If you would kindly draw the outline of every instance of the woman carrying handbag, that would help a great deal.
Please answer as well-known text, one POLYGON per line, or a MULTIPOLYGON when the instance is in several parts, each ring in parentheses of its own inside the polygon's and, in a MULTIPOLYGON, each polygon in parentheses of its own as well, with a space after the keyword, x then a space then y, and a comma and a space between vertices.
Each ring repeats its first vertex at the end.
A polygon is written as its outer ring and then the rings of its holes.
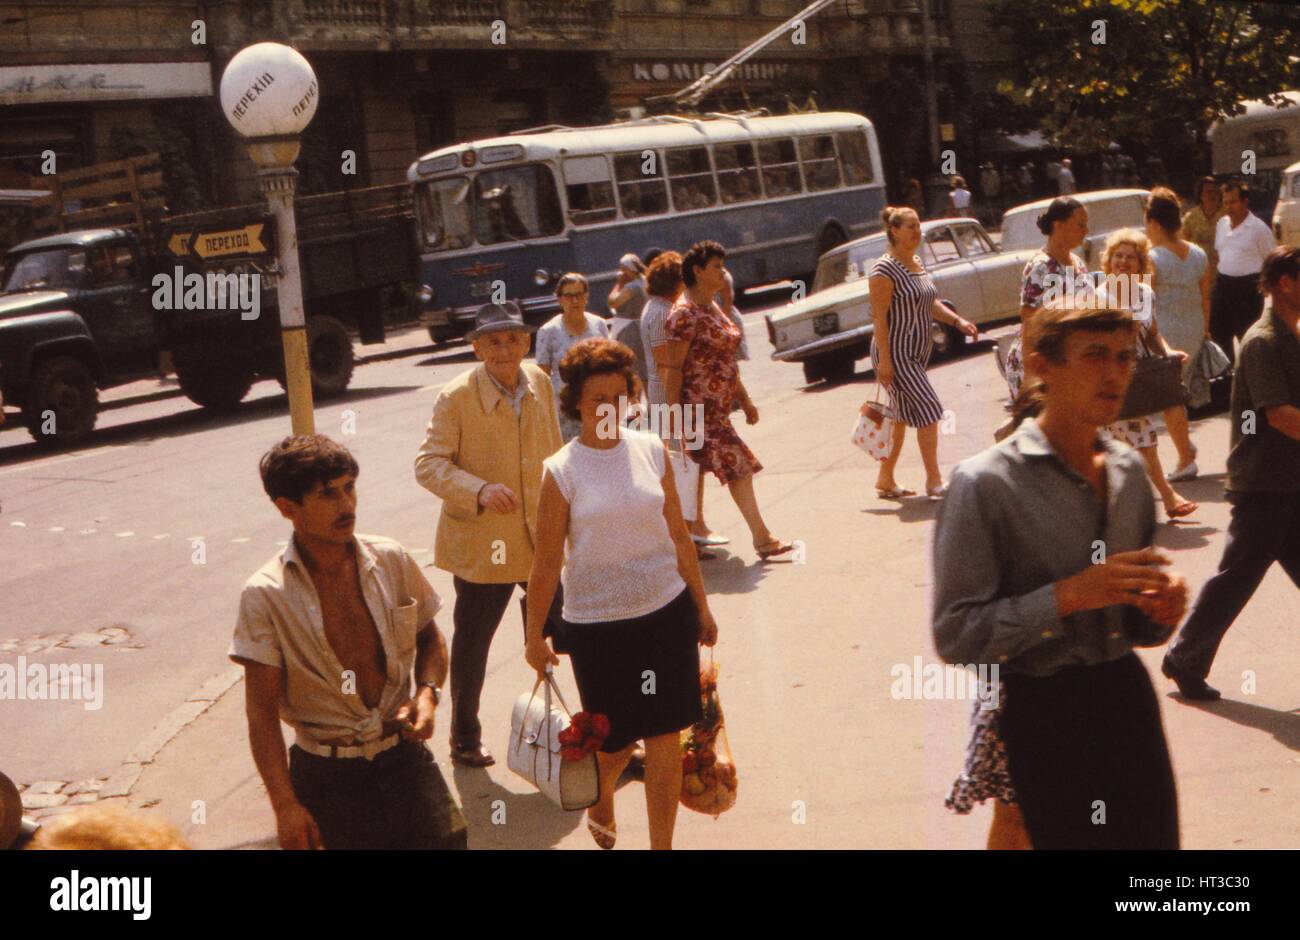
POLYGON ((600 800, 587 811, 588 829, 601 849, 613 848, 617 835, 614 808, 615 786, 638 740, 645 740, 645 785, 651 849, 670 849, 682 784, 680 732, 701 720, 699 644, 713 646, 718 630, 709 609, 693 542, 681 516, 672 460, 659 436, 624 427, 621 420, 610 420, 610 409, 624 410, 637 391, 633 353, 619 342, 589 339, 573 347, 559 364, 564 383, 561 408, 581 423, 581 433, 545 462, 538 512, 538 537, 529 583, 539 601, 528 606, 526 660, 540 674, 559 660, 543 635, 546 605, 563 573, 564 595, 562 634, 566 652, 571 658, 584 712, 607 717, 609 730, 599 753, 600 800))

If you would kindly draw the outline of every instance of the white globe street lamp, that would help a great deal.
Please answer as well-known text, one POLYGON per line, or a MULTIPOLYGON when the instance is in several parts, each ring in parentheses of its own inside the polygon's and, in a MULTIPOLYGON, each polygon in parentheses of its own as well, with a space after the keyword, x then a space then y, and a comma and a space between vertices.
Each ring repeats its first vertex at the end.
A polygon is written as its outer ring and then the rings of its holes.
POLYGON ((320 97, 316 77, 310 64, 298 51, 280 43, 264 42, 245 47, 230 60, 221 78, 220 95, 223 111, 234 129, 247 140, 249 154, 258 168, 258 178, 276 223, 278 251, 278 304, 293 434, 314 434, 309 352, 304 311, 294 208, 297 172, 293 165, 300 151, 300 135, 314 115, 320 97))

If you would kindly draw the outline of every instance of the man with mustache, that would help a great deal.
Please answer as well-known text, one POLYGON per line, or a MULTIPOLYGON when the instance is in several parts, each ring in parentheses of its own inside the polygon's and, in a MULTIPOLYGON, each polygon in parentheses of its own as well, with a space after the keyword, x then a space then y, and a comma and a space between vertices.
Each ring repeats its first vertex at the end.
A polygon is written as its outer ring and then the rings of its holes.
POLYGON ((275 813, 281 848, 426 849, 464 847, 463 829, 457 842, 445 785, 427 746, 448 668, 446 644, 433 620, 441 602, 410 554, 393 539, 355 534, 357 462, 346 448, 321 435, 286 437, 260 460, 263 487, 281 514, 293 524, 293 534, 283 551, 264 565, 245 585, 229 656, 244 667, 250 747, 275 813), (292 726, 297 736, 286 757, 280 720, 292 726))

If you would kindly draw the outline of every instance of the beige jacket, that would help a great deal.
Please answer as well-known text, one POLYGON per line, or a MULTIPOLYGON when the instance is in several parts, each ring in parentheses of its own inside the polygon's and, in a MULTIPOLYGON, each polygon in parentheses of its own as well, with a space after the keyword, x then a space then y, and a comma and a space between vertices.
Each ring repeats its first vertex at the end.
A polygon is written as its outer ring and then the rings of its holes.
POLYGON ((562 447, 556 403, 549 377, 533 363, 521 364, 527 385, 522 401, 521 416, 517 418, 509 400, 504 397, 481 364, 448 382, 438 395, 424 441, 415 459, 416 481, 443 500, 435 544, 435 565, 465 580, 477 583, 502 583, 527 581, 532 566, 543 460, 562 447), (480 489, 487 483, 503 483, 515 493, 524 508, 506 515, 482 509, 477 502, 480 489))

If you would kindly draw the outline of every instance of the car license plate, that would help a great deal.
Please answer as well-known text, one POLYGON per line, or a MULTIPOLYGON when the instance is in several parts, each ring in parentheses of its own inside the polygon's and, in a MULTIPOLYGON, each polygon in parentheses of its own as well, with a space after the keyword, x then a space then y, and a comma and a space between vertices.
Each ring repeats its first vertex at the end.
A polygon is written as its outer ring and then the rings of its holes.
POLYGON ((814 331, 818 336, 823 336, 839 332, 838 312, 830 312, 818 315, 814 319, 814 331))

